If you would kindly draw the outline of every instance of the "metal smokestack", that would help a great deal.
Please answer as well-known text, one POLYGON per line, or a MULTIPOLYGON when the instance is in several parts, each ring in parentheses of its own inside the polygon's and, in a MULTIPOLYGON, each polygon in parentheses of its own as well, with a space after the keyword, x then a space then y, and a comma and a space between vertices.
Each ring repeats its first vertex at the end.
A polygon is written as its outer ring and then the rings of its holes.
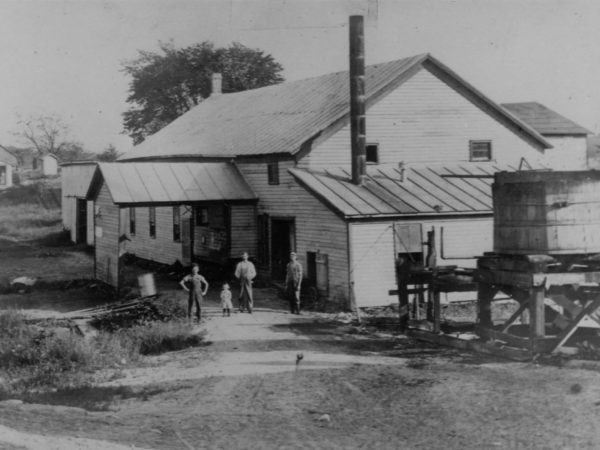
POLYGON ((365 103, 365 87, 364 76, 365 72, 364 49, 364 33, 363 16, 350 16, 349 32, 350 50, 350 114, 351 136, 352 180, 353 184, 362 184, 364 180, 366 172, 366 153, 365 142, 366 138, 365 103))

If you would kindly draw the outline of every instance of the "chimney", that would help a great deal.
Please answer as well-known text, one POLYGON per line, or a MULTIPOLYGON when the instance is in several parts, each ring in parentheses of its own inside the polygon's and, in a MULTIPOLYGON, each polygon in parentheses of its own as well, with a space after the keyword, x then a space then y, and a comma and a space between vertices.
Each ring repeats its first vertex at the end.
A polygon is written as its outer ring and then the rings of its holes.
POLYGON ((364 76, 365 72, 364 51, 364 35, 363 16, 350 16, 349 32, 350 50, 350 113, 351 135, 352 183, 359 185, 363 183, 366 172, 366 159, 365 136, 366 132, 365 115, 365 99, 364 76))
POLYGON ((222 94, 222 77, 221 73, 214 73, 212 74, 211 87, 211 97, 213 96, 217 96, 222 94))

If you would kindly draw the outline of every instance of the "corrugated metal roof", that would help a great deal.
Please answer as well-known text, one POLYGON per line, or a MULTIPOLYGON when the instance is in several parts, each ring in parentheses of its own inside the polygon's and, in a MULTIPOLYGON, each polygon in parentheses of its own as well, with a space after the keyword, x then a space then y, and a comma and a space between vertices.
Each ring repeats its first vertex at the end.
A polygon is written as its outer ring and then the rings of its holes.
MULTIPOLYGON (((349 81, 348 72, 339 72, 308 79, 280 84, 252 90, 210 97, 122 156, 120 160, 190 156, 195 157, 226 157, 273 154, 294 154, 301 150, 302 145, 339 120, 349 116, 349 81)), ((539 134, 492 101, 430 55, 424 54, 366 67, 365 75, 365 90, 367 107, 385 93, 399 85, 423 67, 424 63, 446 74, 503 116, 515 132, 525 134, 545 148, 551 147, 539 134)))
POLYGON ((524 122, 543 135, 583 135, 592 134, 592 132, 541 104, 536 102, 524 102, 522 103, 506 103, 501 105, 506 109, 524 122))
POLYGON ((237 168, 231 163, 135 162, 125 163, 99 163, 88 196, 92 195, 91 190, 96 188, 101 178, 105 181, 115 204, 166 203, 178 203, 208 201, 257 200, 256 195, 237 168))
POLYGON ((364 184, 359 186, 350 182, 350 172, 341 168, 319 172, 302 169, 290 169, 290 173, 305 187, 339 214, 347 218, 411 215, 442 215, 492 213, 492 193, 493 173, 501 171, 515 171, 516 167, 499 165, 492 163, 463 163, 465 164, 414 166, 406 168, 403 175, 398 167, 369 167, 364 184))

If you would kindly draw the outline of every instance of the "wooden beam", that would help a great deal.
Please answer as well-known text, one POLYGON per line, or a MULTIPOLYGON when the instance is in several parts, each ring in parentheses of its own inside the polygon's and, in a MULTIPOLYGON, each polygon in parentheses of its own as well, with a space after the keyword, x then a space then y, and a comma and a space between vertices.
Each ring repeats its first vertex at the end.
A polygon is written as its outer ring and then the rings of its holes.
POLYGON ((530 291, 529 305, 530 317, 530 338, 533 340, 545 337, 545 305, 544 301, 545 297, 545 287, 532 287, 530 291))
POLYGON ((539 273, 533 274, 532 284, 535 286, 542 286, 545 282, 546 287, 570 284, 600 283, 600 271, 595 271, 593 272, 573 272, 551 273, 539 273))
POLYGON ((490 327, 492 326, 491 308, 492 301, 497 291, 493 285, 485 283, 479 283, 478 288, 478 297, 477 295, 479 313, 478 311, 478 322, 481 326, 490 327))
POLYGON ((528 309, 529 302, 527 301, 522 301, 519 307, 504 324, 501 329, 501 332, 506 332, 508 329, 513 323, 523 312, 527 307, 528 309))
POLYGON ((571 325, 562 332, 558 337, 558 342, 553 351, 555 351, 565 344, 579 326, 580 322, 587 316, 591 314, 597 310, 600 306, 600 298, 598 298, 589 302, 583 309, 579 315, 573 320, 571 325))
POLYGON ((521 348, 526 350, 530 348, 531 341, 529 338, 512 335, 508 333, 503 332, 481 326, 476 328, 476 334, 485 339, 491 339, 501 341, 513 347, 521 348))

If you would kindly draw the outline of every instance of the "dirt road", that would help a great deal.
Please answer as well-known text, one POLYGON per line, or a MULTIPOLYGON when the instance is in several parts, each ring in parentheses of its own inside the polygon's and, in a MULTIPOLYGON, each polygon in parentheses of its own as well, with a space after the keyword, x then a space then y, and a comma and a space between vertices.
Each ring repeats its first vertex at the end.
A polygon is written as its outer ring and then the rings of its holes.
POLYGON ((39 438, 51 448, 72 449, 119 449, 129 446, 152 449, 261 449, 272 448, 303 449, 394 448, 417 449, 526 449, 597 448, 600 437, 597 425, 600 414, 600 375, 596 372, 483 359, 447 349, 432 347, 400 337, 356 333, 356 328, 315 315, 293 316, 281 310, 258 309, 253 315, 237 313, 225 319, 212 307, 208 320, 197 329, 208 331, 209 346, 148 358, 146 367, 124 371, 123 377, 82 393, 68 402, 85 408, 103 403, 109 410, 89 412, 78 407, 0 404, 0 448, 38 449, 39 438), (304 357, 296 364, 298 353, 304 357))

